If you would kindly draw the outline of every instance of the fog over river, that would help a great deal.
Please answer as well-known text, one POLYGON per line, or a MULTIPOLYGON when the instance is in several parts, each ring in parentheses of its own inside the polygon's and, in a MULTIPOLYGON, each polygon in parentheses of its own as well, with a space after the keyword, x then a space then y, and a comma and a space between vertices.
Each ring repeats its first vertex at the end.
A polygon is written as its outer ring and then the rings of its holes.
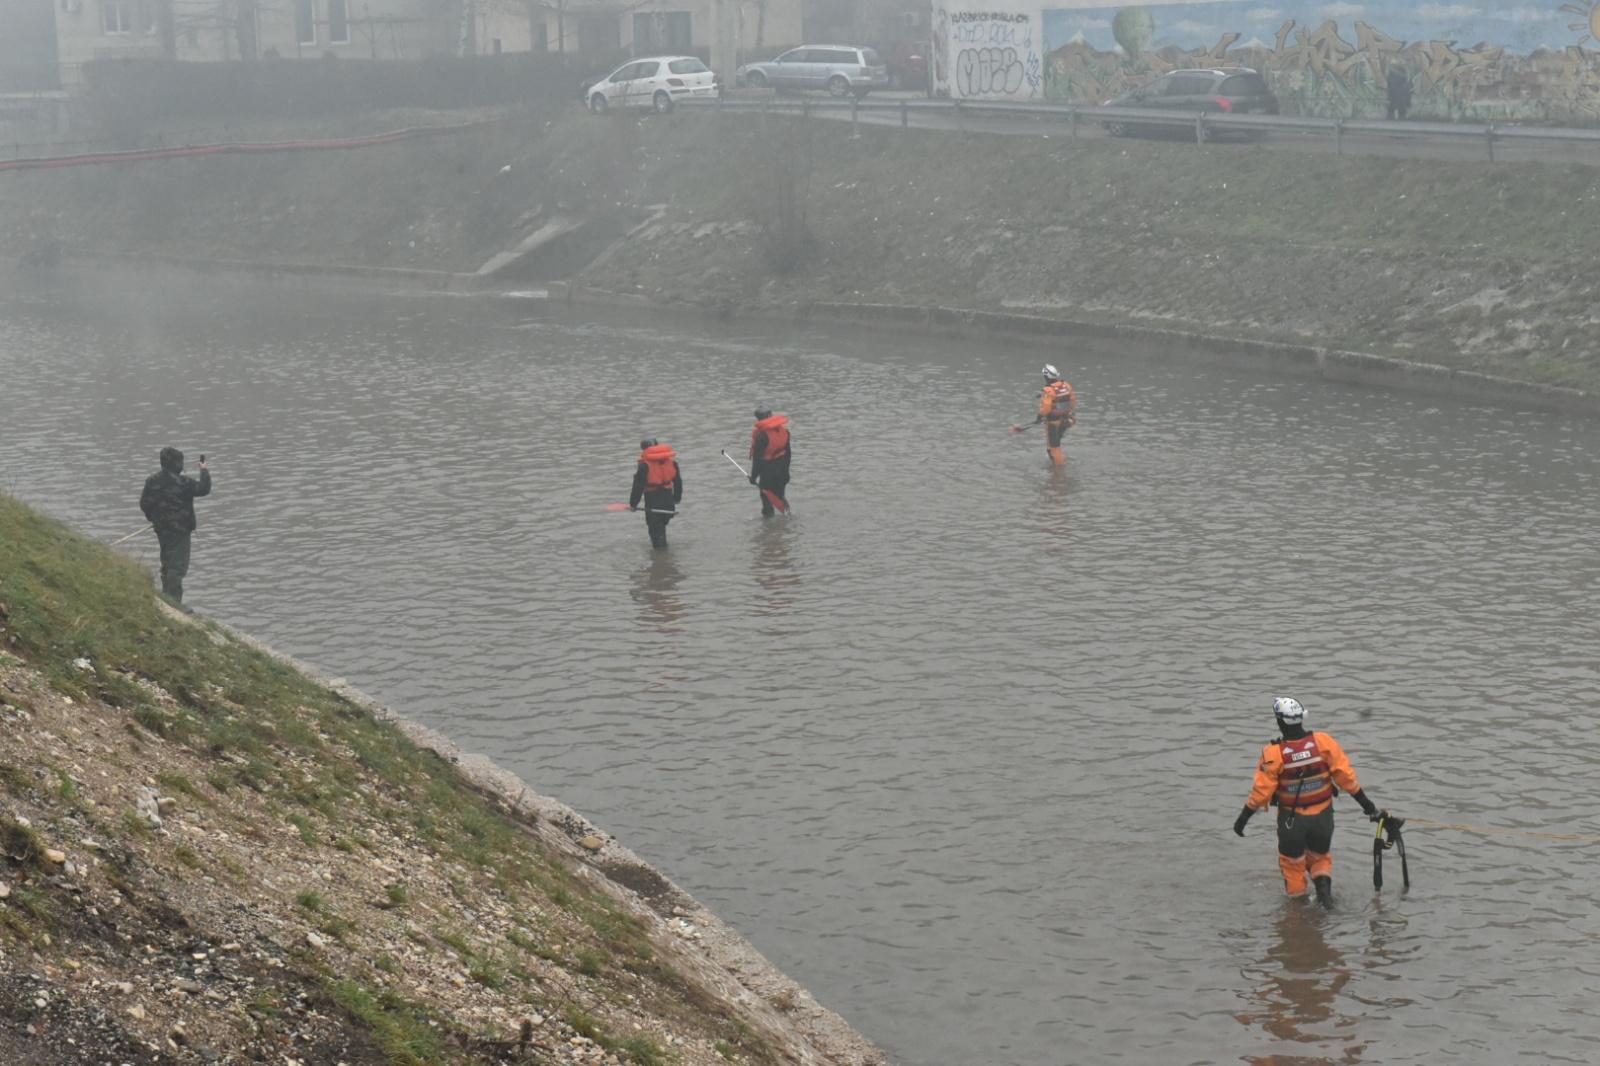
MULTIPOLYGON (((1600 423, 1334 385, 1076 344, 1049 352, 1010 344, 549 310, 530 303, 216 279, 105 274, 7 280, 0 294, 0 487, 108 542, 137 526, 139 489, 165 443, 210 456, 216 491, 200 503, 188 602, 366 690, 583 811, 672 876, 905 1065, 1258 1062, 1479 1063, 1600 1061, 1600 927, 1594 881, 1600 808, 1595 749, 1600 423), (1283 899, 1269 817, 1231 835, 1278 694, 1294 695, 1343 744, 1376 802, 1421 820, 1586 837, 1583 841, 1411 826, 1412 893, 1370 889, 1370 828, 1350 798, 1338 800, 1333 913, 1283 899), (756 494, 717 451, 743 456, 754 406, 788 412, 794 428, 793 518, 762 520, 756 494), (642 435, 677 447, 687 488, 668 552, 652 554, 641 516, 604 510, 626 496, 642 435), (1064 472, 1050 469, 1038 431, 1013 438, 1006 425, 1031 417, 1045 359, 1061 366, 1081 396, 1064 472)), ((154 565, 153 537, 123 546, 154 565)))

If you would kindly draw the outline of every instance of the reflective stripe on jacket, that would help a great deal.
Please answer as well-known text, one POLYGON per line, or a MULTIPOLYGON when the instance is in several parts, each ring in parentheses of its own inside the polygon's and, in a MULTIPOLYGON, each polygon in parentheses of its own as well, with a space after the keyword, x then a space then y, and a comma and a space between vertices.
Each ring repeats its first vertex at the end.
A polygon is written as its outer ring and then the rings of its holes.
POLYGON ((1327 733, 1313 732, 1294 740, 1279 738, 1263 747, 1246 806, 1258 810, 1266 808, 1272 802, 1279 802, 1301 813, 1315 814, 1329 806, 1335 794, 1333 786, 1350 793, 1358 792, 1361 786, 1348 758, 1338 743, 1327 733), (1312 755, 1297 759, 1291 758, 1296 752, 1313 751, 1312 755))
POLYGON ((1283 740, 1279 745, 1282 762, 1274 797, 1275 804, 1296 809, 1312 807, 1332 800, 1336 794, 1327 763, 1318 747, 1314 734, 1295 740, 1283 740))

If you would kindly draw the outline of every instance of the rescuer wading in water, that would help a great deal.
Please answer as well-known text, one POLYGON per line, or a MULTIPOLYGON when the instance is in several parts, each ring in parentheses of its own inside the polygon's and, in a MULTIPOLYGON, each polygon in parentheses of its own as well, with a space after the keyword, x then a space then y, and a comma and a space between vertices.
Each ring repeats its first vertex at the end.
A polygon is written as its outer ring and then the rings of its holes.
POLYGON ((1304 730, 1305 710, 1295 698, 1277 698, 1272 707, 1282 736, 1263 747, 1250 793, 1232 829, 1241 838, 1250 816, 1272 804, 1279 807, 1277 823, 1279 864, 1288 895, 1301 895, 1306 891, 1308 870, 1319 904, 1331 906, 1332 841, 1334 825, 1332 804, 1340 788, 1351 794, 1372 821, 1388 816, 1365 795, 1349 760, 1338 743, 1326 733, 1304 730))
POLYGON ((763 406, 754 411, 755 424, 752 429, 749 456, 751 464, 749 482, 760 489, 762 516, 771 516, 775 513, 774 498, 786 510, 786 487, 790 479, 791 439, 786 415, 773 413, 770 407, 763 406))
POLYGON ((646 524, 653 547, 660 549, 668 546, 666 529, 681 498, 683 489, 681 474, 672 449, 653 438, 646 438, 640 442, 641 451, 637 465, 629 501, 630 508, 637 510, 642 498, 646 511, 646 524))
POLYGON ((1047 436, 1047 451, 1054 466, 1062 466, 1066 461, 1061 446, 1065 432, 1075 424, 1076 397, 1072 385, 1063 379, 1056 367, 1046 364, 1042 370, 1045 382, 1040 394, 1038 414, 1034 423, 1044 422, 1047 436))

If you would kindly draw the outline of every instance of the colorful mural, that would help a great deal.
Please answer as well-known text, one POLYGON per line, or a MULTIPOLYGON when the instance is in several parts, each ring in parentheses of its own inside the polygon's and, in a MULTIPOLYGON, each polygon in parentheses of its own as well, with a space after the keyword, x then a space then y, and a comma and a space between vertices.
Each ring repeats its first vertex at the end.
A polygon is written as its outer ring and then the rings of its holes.
POLYGON ((1391 66, 1404 70, 1413 84, 1413 117, 1481 121, 1519 119, 1600 121, 1600 0, 1554 3, 1549 0, 1519 0, 1515 3, 1417 3, 1404 0, 1194 0, 1188 3, 1139 3, 1094 7, 1053 7, 1041 11, 1046 98, 1097 103, 1175 68, 1199 66, 1247 66, 1266 73, 1286 112, 1343 117, 1383 117, 1384 79, 1391 66))
POLYGON ((933 14, 934 54, 933 84, 936 95, 962 99, 1038 100, 1044 93, 1042 38, 1040 27, 1041 10, 1038 4, 1013 0, 992 0, 981 7, 964 7, 957 3, 935 3, 933 14))

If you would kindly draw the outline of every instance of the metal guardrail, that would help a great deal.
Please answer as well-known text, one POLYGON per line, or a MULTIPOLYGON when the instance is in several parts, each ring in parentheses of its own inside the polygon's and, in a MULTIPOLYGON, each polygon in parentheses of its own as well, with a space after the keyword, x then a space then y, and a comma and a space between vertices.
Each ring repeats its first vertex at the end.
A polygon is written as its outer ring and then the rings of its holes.
POLYGON ((864 114, 898 114, 900 127, 909 127, 911 114, 922 111, 952 116, 960 129, 966 117, 1000 114, 1066 123, 1074 135, 1082 122, 1103 126, 1171 128, 1193 128, 1197 143, 1205 143, 1220 133, 1264 131, 1315 133, 1333 137, 1336 151, 1342 154, 1345 135, 1376 134, 1422 138, 1440 137, 1463 142, 1478 141, 1484 145, 1488 161, 1494 162, 1497 141, 1537 142, 1542 141, 1600 145, 1600 130, 1563 127, 1337 119, 1307 116, 1242 114, 1114 107, 955 100, 787 99, 780 97, 756 99, 724 98, 680 100, 678 106, 700 110, 779 113, 848 112, 854 124, 864 114))

